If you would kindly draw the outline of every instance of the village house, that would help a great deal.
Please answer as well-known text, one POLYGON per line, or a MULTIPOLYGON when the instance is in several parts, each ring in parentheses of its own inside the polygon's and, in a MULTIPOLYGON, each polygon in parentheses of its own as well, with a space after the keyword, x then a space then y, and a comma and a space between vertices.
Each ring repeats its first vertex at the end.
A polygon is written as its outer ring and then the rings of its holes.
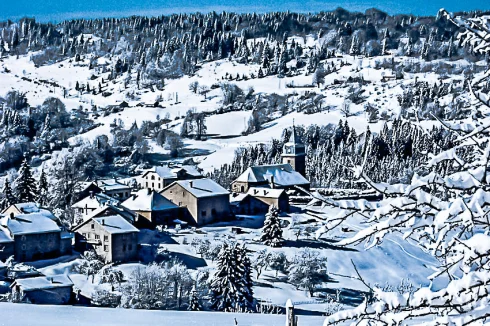
POLYGON ((107 204, 116 205, 119 203, 119 200, 113 198, 103 193, 95 193, 91 192, 88 196, 73 204, 71 207, 75 212, 75 216, 83 218, 84 216, 88 216, 95 211, 103 207, 107 204))
POLYGON ((81 199, 88 197, 91 193, 95 194, 102 193, 111 197, 118 200, 124 200, 130 197, 131 191, 131 187, 121 182, 116 179, 107 179, 103 180, 96 180, 88 182, 82 182, 78 184, 77 188, 76 198, 81 199))
POLYGON ((253 215, 262 214, 268 211, 269 205, 246 193, 231 193, 230 196, 230 205, 232 212, 236 215, 253 215))
POLYGON ((169 163, 163 166, 158 166, 151 169, 145 171, 142 175, 140 179, 140 188, 149 188, 159 192, 169 185, 175 181, 182 180, 189 180, 203 178, 202 174, 195 165, 180 165, 172 163, 169 163))
POLYGON ((35 304, 68 304, 72 296, 73 290, 73 283, 67 275, 56 275, 52 276, 43 276, 19 279, 15 280, 10 287, 14 298, 20 302, 25 302, 35 304))
POLYGON ((289 197, 284 189, 279 189, 259 188, 253 187, 249 189, 247 194, 255 198, 269 206, 273 206, 277 208, 280 212, 289 212, 289 197))
POLYGON ((117 263, 137 260, 138 256, 138 236, 139 230, 120 215, 110 215, 112 216, 93 217, 73 228, 73 232, 75 232, 75 247, 77 251, 83 252, 87 250, 93 250, 107 263, 117 263))
POLYGON ((13 254, 16 261, 29 261, 52 258, 71 253, 72 239, 71 234, 63 230, 57 223, 57 218, 48 210, 39 208, 33 203, 20 204, 12 205, 3 212, 0 221, 0 240, 5 249, 0 252, 0 259, 4 260, 13 254))
POLYGON ((181 208, 167 199, 159 193, 149 188, 145 189, 142 189, 135 193, 120 205, 125 207, 138 215, 136 219, 138 227, 153 227, 159 225, 167 225, 177 217, 180 215, 181 208))
POLYGON ((230 213, 229 192, 211 179, 205 178, 204 179, 186 180, 177 181, 166 187, 161 193, 165 197, 178 206, 185 208, 186 215, 188 219, 192 224, 203 225, 228 217, 230 213))
POLYGON ((258 214, 267 213, 270 207, 273 206, 277 208, 282 212, 289 212, 289 198, 285 190, 283 189, 260 188, 252 187, 246 194, 240 193, 232 193, 230 196, 230 203, 235 214, 255 215, 258 214))

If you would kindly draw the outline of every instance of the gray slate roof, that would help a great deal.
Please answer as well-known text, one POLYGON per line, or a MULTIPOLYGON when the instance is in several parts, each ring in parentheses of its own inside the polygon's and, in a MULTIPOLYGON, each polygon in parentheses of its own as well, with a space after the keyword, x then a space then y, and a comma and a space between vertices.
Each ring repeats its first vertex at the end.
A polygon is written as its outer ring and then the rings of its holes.
POLYGON ((149 212, 156 211, 161 211, 178 208, 178 206, 171 202, 159 193, 151 190, 152 189, 141 189, 126 200, 121 204, 123 206, 133 211, 145 211, 149 212))
POLYGON ((98 217, 91 219, 93 220, 104 228, 108 233, 113 234, 119 234, 126 233, 139 232, 139 230, 123 218, 123 217, 116 215, 112 216, 108 216, 98 217))
POLYGON ((186 174, 190 175, 194 177, 201 177, 202 175, 196 166, 190 165, 172 165, 170 166, 167 165, 163 166, 157 166, 144 172, 142 177, 144 177, 147 173, 151 172, 155 172, 160 178, 165 179, 172 179, 177 178, 177 173, 182 170, 184 170, 186 174))
POLYGON ((187 191, 197 198, 211 197, 215 196, 224 195, 228 195, 231 193, 214 181, 208 178, 203 178, 205 179, 185 180, 176 181, 166 188, 170 187, 174 184, 177 183, 187 191))
POLYGON ((119 203, 119 201, 113 198, 102 193, 98 193, 100 194, 95 194, 91 197, 90 195, 75 203, 70 207, 75 208, 90 208, 95 209, 101 207, 102 207, 107 203, 115 204, 119 203))
POLYGON ((287 186, 302 185, 309 184, 309 181, 303 177, 300 173, 294 170, 290 164, 277 164, 275 165, 254 166, 249 168, 238 177, 235 181, 241 182, 254 183, 259 183, 270 182, 272 176, 274 179, 274 183, 280 186, 287 186))

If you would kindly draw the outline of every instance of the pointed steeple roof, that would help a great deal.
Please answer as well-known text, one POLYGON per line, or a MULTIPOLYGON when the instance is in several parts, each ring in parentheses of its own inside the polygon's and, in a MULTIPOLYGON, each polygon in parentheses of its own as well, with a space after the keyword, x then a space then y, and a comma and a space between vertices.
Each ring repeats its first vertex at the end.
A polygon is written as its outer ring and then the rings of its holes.
POLYGON ((294 125, 293 123, 292 132, 288 142, 284 144, 283 152, 282 156, 300 155, 304 155, 305 153, 305 146, 301 140, 301 139, 298 134, 294 125))

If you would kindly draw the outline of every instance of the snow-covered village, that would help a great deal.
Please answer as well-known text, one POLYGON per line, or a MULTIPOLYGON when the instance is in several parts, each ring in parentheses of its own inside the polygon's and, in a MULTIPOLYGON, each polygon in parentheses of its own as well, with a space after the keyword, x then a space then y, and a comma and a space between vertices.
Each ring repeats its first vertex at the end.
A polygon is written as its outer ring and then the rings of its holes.
POLYGON ((0 21, 0 325, 202 325, 211 326, 422 325, 484 325, 490 320, 490 10, 451 11, 449 6, 429 15, 386 12, 378 9, 348 10, 340 8, 313 12, 274 11, 256 12, 215 11, 40 21, 27 17, 0 21))

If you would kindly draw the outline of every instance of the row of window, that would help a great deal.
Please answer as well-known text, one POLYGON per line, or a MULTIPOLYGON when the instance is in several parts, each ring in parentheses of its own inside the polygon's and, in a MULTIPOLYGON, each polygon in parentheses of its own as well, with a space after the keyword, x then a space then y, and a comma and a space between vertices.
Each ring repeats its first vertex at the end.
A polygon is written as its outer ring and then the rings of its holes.
MULTIPOLYGON (((91 239, 92 237, 92 233, 82 233, 82 236, 87 239, 91 239)), ((95 240, 100 240, 100 236, 99 234, 95 234, 93 235, 95 240)), ((108 235, 104 235, 104 242, 108 242, 109 241, 109 237, 108 235)))
MULTIPOLYGON (((46 236, 43 234, 36 234, 35 237, 38 240, 46 238, 46 236)), ((54 234, 52 233, 48 233, 47 236, 47 238, 50 242, 51 241, 54 239, 54 234)), ((25 242, 27 239, 28 238, 24 235, 22 235, 21 240, 21 241, 25 242)))

